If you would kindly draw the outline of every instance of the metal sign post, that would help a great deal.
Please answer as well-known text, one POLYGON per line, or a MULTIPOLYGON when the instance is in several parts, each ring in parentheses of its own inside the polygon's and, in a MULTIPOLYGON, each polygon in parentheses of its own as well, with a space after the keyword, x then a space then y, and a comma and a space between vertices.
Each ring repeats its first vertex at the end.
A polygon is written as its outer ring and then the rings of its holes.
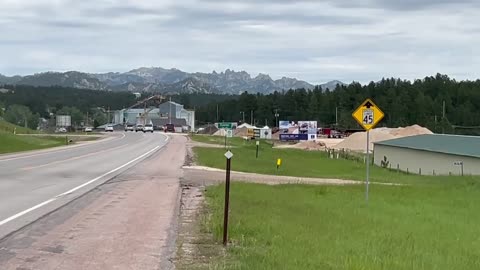
POLYGON ((228 233, 228 229, 229 203, 230 183, 231 158, 233 157, 233 153, 231 151, 227 151, 224 156, 226 157, 226 175, 225 196, 224 217, 223 239, 223 245, 227 247, 228 233))
POLYGON ((258 158, 259 147, 259 143, 261 142, 257 141, 256 142, 256 158, 258 158))
POLYGON ((366 166, 366 201, 368 201, 369 193, 369 176, 370 158, 370 151, 369 146, 370 142, 369 137, 369 130, 366 131, 367 135, 367 149, 366 166))
POLYGON ((353 117, 366 131, 367 142, 366 149, 366 200, 368 203, 369 195, 369 184, 370 162, 370 145, 369 130, 371 129, 383 119, 384 114, 375 104, 372 100, 366 99, 352 114, 353 117))
POLYGON ((457 161, 453 163, 455 164, 453 165, 460 166, 461 168, 461 176, 464 176, 464 168, 463 161, 457 161))

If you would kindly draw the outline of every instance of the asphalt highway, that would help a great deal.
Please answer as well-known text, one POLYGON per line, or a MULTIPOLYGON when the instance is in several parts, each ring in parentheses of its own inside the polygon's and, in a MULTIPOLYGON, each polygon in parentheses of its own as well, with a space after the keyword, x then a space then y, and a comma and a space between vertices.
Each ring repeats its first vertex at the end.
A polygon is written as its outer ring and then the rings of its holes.
POLYGON ((106 181, 118 175, 156 152, 166 145, 169 139, 162 133, 131 133, 115 132, 111 138, 97 142, 87 143, 70 147, 53 149, 43 151, 20 154, 0 156, 0 238, 20 229, 26 225, 64 205, 106 181))

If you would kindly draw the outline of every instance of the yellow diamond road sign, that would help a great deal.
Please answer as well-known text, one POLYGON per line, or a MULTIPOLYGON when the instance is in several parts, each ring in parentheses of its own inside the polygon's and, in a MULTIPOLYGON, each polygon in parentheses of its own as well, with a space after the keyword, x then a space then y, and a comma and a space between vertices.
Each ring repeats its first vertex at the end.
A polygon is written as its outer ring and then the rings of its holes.
POLYGON ((367 131, 371 129, 379 122, 383 119, 384 115, 384 113, 374 104, 372 100, 368 99, 366 99, 353 113, 352 115, 355 120, 367 131))

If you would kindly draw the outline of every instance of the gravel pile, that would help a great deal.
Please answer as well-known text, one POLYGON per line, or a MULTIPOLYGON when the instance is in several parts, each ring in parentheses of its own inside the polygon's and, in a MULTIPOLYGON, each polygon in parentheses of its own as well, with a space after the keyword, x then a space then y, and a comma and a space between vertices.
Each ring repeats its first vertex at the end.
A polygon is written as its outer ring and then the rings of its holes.
MULTIPOLYGON (((373 149, 373 143, 397 138, 426 134, 434 134, 426 128, 422 127, 418 125, 411 125, 413 126, 394 128, 378 128, 370 130, 370 151, 374 150, 373 149)), ((353 134, 345 139, 340 143, 333 147, 335 149, 347 149, 353 151, 366 152, 366 141, 367 139, 366 132, 358 132, 353 134)))
POLYGON ((218 129, 214 134, 213 132, 213 136, 220 136, 225 137, 227 133, 224 129, 218 129))
POLYGON ((294 144, 283 144, 275 146, 274 148, 285 148, 294 149, 311 150, 316 151, 321 150, 325 150, 325 143, 318 141, 304 141, 294 144))

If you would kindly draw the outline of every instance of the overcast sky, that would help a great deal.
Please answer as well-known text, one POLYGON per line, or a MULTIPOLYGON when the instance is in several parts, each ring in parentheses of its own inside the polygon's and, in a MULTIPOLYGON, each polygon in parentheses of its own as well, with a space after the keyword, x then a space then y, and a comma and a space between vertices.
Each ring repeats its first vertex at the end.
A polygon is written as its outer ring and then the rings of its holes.
POLYGON ((383 77, 420 78, 440 72, 458 79, 475 79, 480 77, 480 4, 475 0, 313 0, 307 1, 267 0, 37 0, 0 0, 0 73, 7 75, 26 74, 51 70, 58 71, 75 70, 89 72, 127 71, 142 66, 174 67, 189 72, 201 72, 222 71, 226 69, 244 70, 255 76, 259 73, 268 73, 275 79, 284 76, 293 77, 315 83, 337 79, 345 82, 378 80, 383 77))

